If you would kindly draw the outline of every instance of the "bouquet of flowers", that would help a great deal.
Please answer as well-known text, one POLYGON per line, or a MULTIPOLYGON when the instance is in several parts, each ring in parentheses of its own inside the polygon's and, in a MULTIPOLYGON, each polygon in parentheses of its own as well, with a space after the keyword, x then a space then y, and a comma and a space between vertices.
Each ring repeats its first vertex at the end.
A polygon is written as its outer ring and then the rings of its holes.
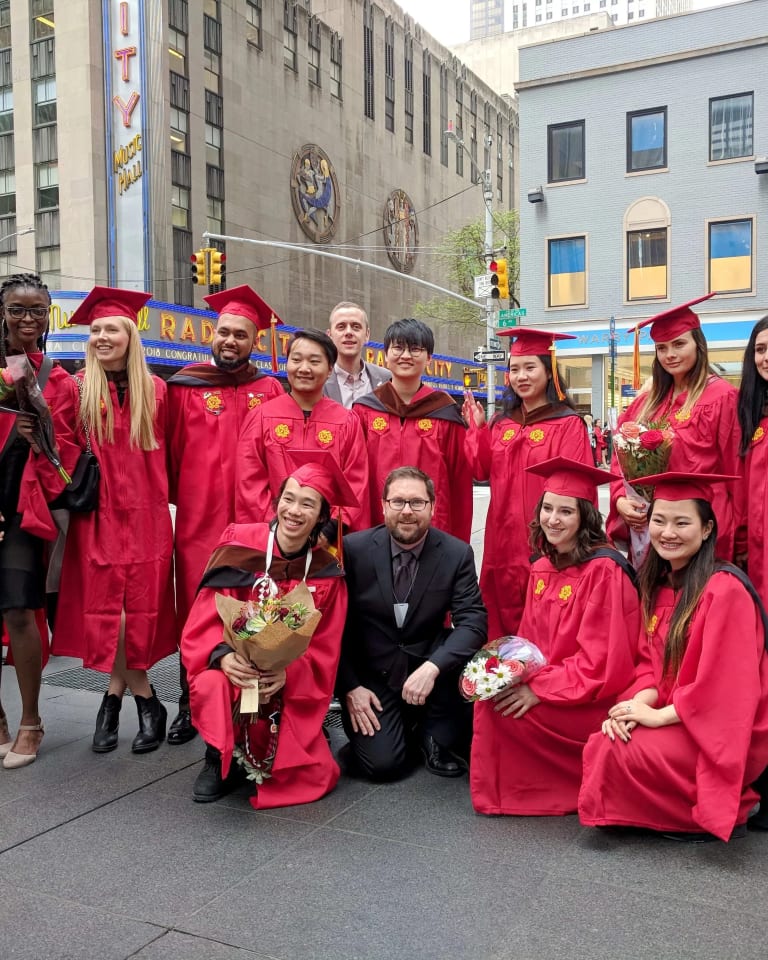
POLYGON ((515 636, 505 636, 483 646, 472 658, 462 672, 459 683, 460 692, 464 698, 471 702, 490 699, 508 686, 525 682, 548 662, 537 646, 528 640, 515 636))
MULTIPOLYGON (((626 495, 650 506, 654 488, 635 482, 645 477, 666 472, 674 438, 674 432, 663 422, 657 423, 651 422, 647 426, 635 421, 626 421, 614 433, 613 444, 623 477, 626 495)), ((636 565, 641 561, 649 545, 648 527, 640 531, 630 529, 630 549, 632 562, 636 565)))

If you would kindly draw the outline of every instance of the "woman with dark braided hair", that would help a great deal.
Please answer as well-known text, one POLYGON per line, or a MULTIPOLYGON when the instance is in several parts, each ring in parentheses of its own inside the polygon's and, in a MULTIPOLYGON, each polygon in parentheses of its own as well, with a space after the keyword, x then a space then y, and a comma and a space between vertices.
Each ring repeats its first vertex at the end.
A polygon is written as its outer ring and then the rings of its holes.
MULTIPOLYGON (((25 494, 27 479, 51 501, 63 490, 63 481, 44 456, 40 456, 33 439, 33 420, 31 416, 0 413, 0 508, 4 537, 0 542, 0 617, 8 635, 21 695, 22 715, 15 739, 11 736, 6 715, 0 705, 0 755, 6 770, 25 766, 35 761, 44 731, 38 708, 42 663, 42 639, 34 614, 45 605, 45 545, 44 540, 25 529, 25 494)), ((45 343, 48 327, 50 297, 46 285, 34 273, 9 276, 0 287, 0 368, 6 368, 8 355, 25 353, 36 372, 43 394, 52 412, 60 456, 66 469, 72 470, 78 451, 73 438, 77 399, 76 387, 67 373, 45 356, 45 343)), ((5 406, 13 405, 13 395, 2 400, 5 406)))

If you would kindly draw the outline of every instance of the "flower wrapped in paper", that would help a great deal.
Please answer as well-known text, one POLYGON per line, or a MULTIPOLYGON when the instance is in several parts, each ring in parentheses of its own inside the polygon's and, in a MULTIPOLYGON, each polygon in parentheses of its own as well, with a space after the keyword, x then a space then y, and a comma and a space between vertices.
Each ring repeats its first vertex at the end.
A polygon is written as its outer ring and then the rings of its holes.
POLYGON ((459 681, 459 686, 462 696, 471 702, 490 699, 509 686, 525 682, 546 664, 546 659, 538 647, 532 642, 518 636, 506 636, 488 643, 479 650, 464 668, 459 681))

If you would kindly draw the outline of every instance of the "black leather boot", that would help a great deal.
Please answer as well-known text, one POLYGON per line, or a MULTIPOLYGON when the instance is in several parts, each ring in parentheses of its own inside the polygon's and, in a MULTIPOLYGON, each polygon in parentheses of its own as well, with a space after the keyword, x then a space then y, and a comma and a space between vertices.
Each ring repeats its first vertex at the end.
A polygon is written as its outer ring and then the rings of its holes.
POLYGON ((92 743, 92 751, 98 753, 105 753, 114 750, 118 744, 119 716, 123 699, 115 695, 106 693, 103 698, 97 717, 95 731, 92 743))
POLYGON ((200 803, 215 802, 241 785, 245 779, 242 770, 233 758, 227 778, 222 778, 222 768, 221 753, 214 747, 207 745, 204 765, 193 784, 193 801, 200 803))
POLYGON ((148 698, 134 695, 136 701, 139 723, 139 731, 132 744, 131 750, 135 753, 141 753, 150 752, 158 748, 165 739, 166 732, 167 712, 165 707, 158 699, 152 686, 152 696, 148 698))

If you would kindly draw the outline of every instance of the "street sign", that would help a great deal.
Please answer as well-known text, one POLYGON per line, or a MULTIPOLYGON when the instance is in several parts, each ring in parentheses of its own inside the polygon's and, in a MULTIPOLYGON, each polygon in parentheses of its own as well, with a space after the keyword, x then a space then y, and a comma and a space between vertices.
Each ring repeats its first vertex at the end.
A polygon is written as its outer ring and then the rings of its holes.
POLYGON ((517 318, 512 318, 510 319, 500 319, 497 325, 500 328, 505 329, 512 328, 518 326, 518 322, 517 318))
POLYGON ((515 309, 503 309, 498 312, 498 316, 499 320, 509 320, 524 317, 528 314, 526 308, 517 308, 515 309))
POLYGON ((473 357, 474 362, 486 364, 486 363, 501 362, 506 359, 506 352, 503 350, 478 350, 474 352, 473 357))
POLYGON ((493 336, 488 336, 488 348, 499 350, 502 346, 500 338, 493 336))
POLYGON ((492 287, 490 274, 483 274, 474 277, 474 296, 476 299, 487 298, 491 296, 492 287))

